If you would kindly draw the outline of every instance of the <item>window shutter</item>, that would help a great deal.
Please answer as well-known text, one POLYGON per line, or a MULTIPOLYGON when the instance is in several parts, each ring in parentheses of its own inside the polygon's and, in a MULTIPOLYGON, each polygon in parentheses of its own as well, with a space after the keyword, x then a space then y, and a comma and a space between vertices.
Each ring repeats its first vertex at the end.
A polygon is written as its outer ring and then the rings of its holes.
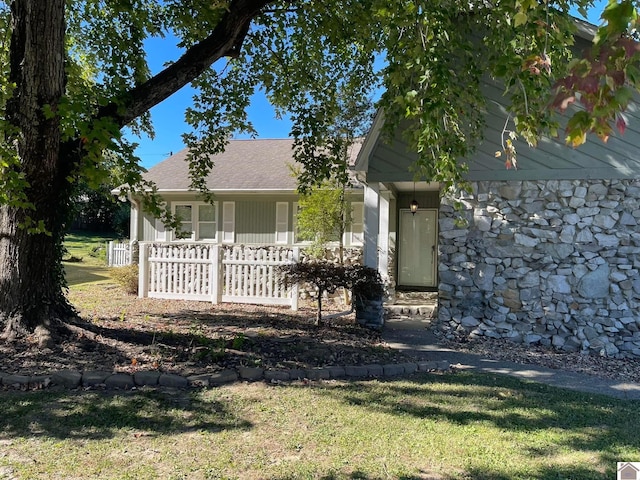
POLYGON ((353 202, 352 205, 351 237, 351 245, 361 245, 364 243, 363 232, 364 206, 362 202, 353 202))
POLYGON ((288 202, 276 202, 276 226, 275 243, 280 244, 284 244, 288 243, 288 202))
POLYGON ((235 202, 223 202, 223 212, 222 231, 223 229, 222 239, 223 243, 235 243, 235 202))

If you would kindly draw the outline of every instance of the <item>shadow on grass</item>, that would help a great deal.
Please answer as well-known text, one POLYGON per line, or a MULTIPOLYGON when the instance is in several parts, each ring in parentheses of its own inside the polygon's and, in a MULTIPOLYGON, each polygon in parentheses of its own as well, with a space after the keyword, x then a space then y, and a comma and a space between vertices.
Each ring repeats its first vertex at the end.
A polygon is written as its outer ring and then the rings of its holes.
POLYGON ((10 392, 0 397, 0 409, 4 413, 0 418, 0 436, 5 438, 18 437, 47 437, 61 439, 109 439, 121 434, 120 430, 129 430, 141 435, 149 436, 196 431, 248 430, 252 427, 251 423, 232 414, 223 403, 211 400, 203 401, 194 393, 179 391, 118 392, 102 391, 98 392, 50 392, 26 393, 10 392))
MULTIPOLYGON (((553 459, 562 451, 581 451, 598 458, 600 465, 606 465, 606 478, 614 478, 616 462, 640 457, 640 437, 637 431, 638 403, 561 389, 499 375, 464 373, 438 375, 428 374, 414 376, 403 380, 388 380, 319 386, 324 392, 349 405, 390 415, 444 422, 454 426, 490 425, 507 434, 534 435, 544 439, 542 446, 535 442, 524 442, 517 447, 529 457, 550 458, 549 465, 536 471, 510 472, 507 476, 499 471, 470 470, 464 474, 470 478, 504 479, 513 478, 573 478, 588 479, 605 478, 605 472, 567 465, 553 466, 553 459)), ((426 475, 400 478, 450 478, 426 475)), ((348 478, 371 478, 364 476, 354 476, 348 478)))
MULTIPOLYGON (((560 479, 583 480, 600 480, 604 478, 615 478, 615 465, 606 473, 579 466, 547 466, 535 470, 519 471, 511 471, 507 474, 487 469, 469 469, 468 471, 452 474, 421 471, 413 475, 385 476, 373 476, 361 471, 344 474, 330 474, 320 477, 320 480, 387 480, 391 478, 398 480, 452 480, 460 478, 478 480, 511 480, 515 478, 522 479, 540 479, 556 480, 560 479)), ((294 480, 298 476, 285 476, 283 477, 271 477, 271 480, 294 480)))
POLYGON ((91 265, 86 265, 75 263, 68 263, 63 263, 65 274, 65 278, 69 286, 77 285, 87 283, 108 280, 111 278, 108 272, 108 268, 103 266, 91 265))

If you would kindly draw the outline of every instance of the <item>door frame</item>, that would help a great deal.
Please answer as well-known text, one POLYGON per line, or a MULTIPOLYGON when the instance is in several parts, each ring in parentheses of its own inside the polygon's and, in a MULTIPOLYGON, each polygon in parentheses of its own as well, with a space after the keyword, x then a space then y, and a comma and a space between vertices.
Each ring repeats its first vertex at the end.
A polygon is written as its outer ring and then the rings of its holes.
POLYGON ((433 275, 433 285, 408 285, 400 283, 400 257, 402 245, 401 228, 402 217, 404 212, 410 212, 409 208, 398 208, 397 219, 397 238, 396 243, 397 247, 395 264, 396 284, 396 289, 402 291, 436 291, 438 284, 438 275, 439 271, 438 266, 438 249, 439 231, 438 227, 439 213, 439 208, 419 208, 417 212, 431 211, 435 213, 434 238, 433 246, 434 250, 433 275))

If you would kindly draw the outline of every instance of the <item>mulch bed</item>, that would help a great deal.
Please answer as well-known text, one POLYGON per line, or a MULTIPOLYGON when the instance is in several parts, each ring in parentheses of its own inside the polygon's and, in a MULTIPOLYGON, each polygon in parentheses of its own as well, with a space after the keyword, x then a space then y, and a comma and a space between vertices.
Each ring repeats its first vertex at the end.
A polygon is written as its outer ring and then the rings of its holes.
MULTIPOLYGON (((242 366, 252 366, 270 369, 290 368, 299 369, 328 366, 402 363, 412 361, 411 356, 389 348, 377 332, 358 326, 352 314, 326 321, 322 326, 315 326, 315 304, 305 302, 297 313, 288 308, 232 304, 213 305, 209 303, 137 298, 126 294, 113 284, 99 283, 72 290, 68 296, 82 318, 72 325, 70 335, 52 349, 39 349, 34 339, 27 338, 12 344, 0 343, 0 372, 11 374, 36 375, 67 369, 82 371, 96 370, 131 373, 140 370, 153 370, 184 375, 205 374, 242 366)), ((548 347, 519 345, 508 341, 482 338, 471 341, 463 336, 448 336, 436 329, 442 343, 453 349, 481 354, 488 358, 509 360, 524 364, 533 364, 591 374, 601 377, 640 383, 640 359, 620 359, 557 351, 548 347)), ((332 314, 345 308, 340 305, 327 304, 325 313, 332 314)))
MULTIPOLYGON (((77 305, 81 319, 70 324, 71 334, 54 348, 40 349, 28 338, 10 345, 0 343, 0 372, 36 375, 67 369, 82 371, 101 370, 132 373, 138 370, 156 370, 184 375, 203 374, 241 366, 252 366, 272 369, 285 368, 301 369, 336 365, 384 364, 409 361, 410 357, 385 346, 378 332, 358 326, 352 314, 326 321, 320 326, 315 326, 315 307, 306 303, 297 313, 286 307, 272 307, 232 304, 213 305, 206 302, 189 302, 172 300, 140 299, 123 294, 119 289, 107 284, 93 286, 89 292, 71 292, 70 298, 77 305)), ((330 305, 326 313, 331 314, 345 307, 330 305)))

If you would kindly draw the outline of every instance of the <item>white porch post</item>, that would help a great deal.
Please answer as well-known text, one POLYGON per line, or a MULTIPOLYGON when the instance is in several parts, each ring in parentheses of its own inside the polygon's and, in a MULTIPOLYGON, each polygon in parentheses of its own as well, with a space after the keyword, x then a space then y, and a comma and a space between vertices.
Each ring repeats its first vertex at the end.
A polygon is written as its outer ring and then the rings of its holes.
MULTIPOLYGON (((295 284, 291 286, 291 309, 294 311, 298 311, 299 289, 297 281, 295 284)), ((299 262, 300 256, 300 247, 292 247, 292 261, 296 263, 299 262)))
POLYGON ((364 265, 373 268, 378 268, 378 247, 379 221, 379 209, 380 207, 379 184, 377 183, 365 185, 364 192, 364 244, 363 249, 364 265))
POLYGON ((140 209, 140 205, 138 201, 131 198, 131 207, 130 230, 130 241, 139 241, 139 229, 140 209))
POLYGON ((378 264, 378 269, 384 281, 388 280, 389 276, 389 202, 390 192, 383 192, 379 197, 379 243, 378 247, 379 251, 378 264))
POLYGON ((209 273, 210 279, 210 289, 211 303, 216 304, 221 303, 222 291, 222 280, 223 276, 222 271, 222 264, 220 260, 220 248, 217 244, 210 247, 210 263, 209 267, 210 269, 209 273))
POLYGON ((149 272, 148 253, 148 249, 149 245, 145 243, 140 244, 139 257, 139 270, 138 297, 143 298, 148 296, 149 284, 149 272))

